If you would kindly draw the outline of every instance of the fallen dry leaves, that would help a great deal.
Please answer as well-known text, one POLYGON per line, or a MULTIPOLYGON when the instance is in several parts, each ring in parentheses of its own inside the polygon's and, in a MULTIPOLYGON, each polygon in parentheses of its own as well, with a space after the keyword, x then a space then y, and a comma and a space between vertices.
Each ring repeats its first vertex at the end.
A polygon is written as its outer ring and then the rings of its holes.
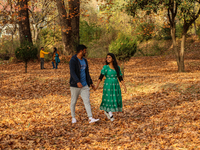
MULTIPOLYGON (((93 124, 89 124, 83 102, 79 98, 76 108, 77 124, 71 124, 70 105, 69 74, 69 68, 68 64, 61 63, 58 70, 51 69, 50 63, 45 63, 46 70, 40 70, 39 63, 34 63, 28 64, 28 74, 24 73, 23 63, 0 65, 0 109, 0 148, 3 149, 153 149, 200 149, 200 100, 200 80, 199 76, 200 72, 200 61, 188 58, 185 60, 187 73, 177 73, 176 63, 173 58, 166 56, 150 57, 133 58, 125 64, 125 79, 128 91, 127 94, 123 93, 123 113, 114 113, 115 120, 110 122, 99 108, 101 101, 103 83, 100 84, 100 88, 96 91, 91 90, 91 104, 94 118, 100 118, 99 122, 93 124)), ((104 64, 104 59, 89 59, 89 66, 92 79, 96 83, 101 69, 104 64)))

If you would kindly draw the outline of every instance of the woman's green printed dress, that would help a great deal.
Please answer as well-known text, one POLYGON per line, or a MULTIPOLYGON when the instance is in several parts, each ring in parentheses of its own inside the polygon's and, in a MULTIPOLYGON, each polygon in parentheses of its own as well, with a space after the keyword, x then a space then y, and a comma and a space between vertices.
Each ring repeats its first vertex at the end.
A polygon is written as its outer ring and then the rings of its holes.
MULTIPOLYGON (((109 111, 114 112, 121 112, 122 110, 122 100, 121 91, 119 83, 117 76, 117 71, 116 73, 115 69, 111 69, 108 65, 105 65, 101 71, 101 74, 105 76, 106 78, 104 82, 103 91, 102 102, 100 106, 100 110, 103 110, 109 112, 109 111)), ((122 76, 121 70, 119 66, 118 66, 120 70, 120 76, 122 76)))

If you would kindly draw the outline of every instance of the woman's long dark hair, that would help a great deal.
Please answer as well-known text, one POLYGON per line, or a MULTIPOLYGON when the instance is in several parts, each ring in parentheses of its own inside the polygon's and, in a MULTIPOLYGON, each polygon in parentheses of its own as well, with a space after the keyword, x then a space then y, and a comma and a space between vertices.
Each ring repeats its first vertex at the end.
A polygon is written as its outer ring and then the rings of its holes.
POLYGON ((54 51, 52 55, 53 55, 57 52, 57 48, 55 47, 54 46, 54 51))
MULTIPOLYGON (((114 54, 112 53, 108 53, 106 57, 108 56, 108 55, 112 57, 113 63, 113 65, 117 73, 118 79, 120 75, 120 72, 116 58, 114 54)), ((106 65, 110 64, 107 62, 107 58, 106 60, 106 65)))

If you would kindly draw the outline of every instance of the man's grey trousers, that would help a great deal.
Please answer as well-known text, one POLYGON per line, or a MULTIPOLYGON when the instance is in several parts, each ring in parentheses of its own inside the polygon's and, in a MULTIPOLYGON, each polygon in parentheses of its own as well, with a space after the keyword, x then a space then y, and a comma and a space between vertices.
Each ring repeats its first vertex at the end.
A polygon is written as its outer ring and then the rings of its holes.
POLYGON ((80 95, 84 103, 85 107, 88 117, 92 117, 91 107, 90 102, 90 89, 88 85, 85 86, 81 88, 74 87, 70 87, 71 95, 71 107, 70 105, 71 110, 71 114, 72 118, 75 118, 75 106, 79 95, 80 95))

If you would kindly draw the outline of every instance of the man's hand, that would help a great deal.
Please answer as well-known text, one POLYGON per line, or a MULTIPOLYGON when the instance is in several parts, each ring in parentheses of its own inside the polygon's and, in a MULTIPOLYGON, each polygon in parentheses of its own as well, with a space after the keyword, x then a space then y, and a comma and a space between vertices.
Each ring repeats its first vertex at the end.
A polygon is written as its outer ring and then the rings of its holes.
POLYGON ((93 90, 95 91, 96 89, 94 84, 91 84, 93 90))
POLYGON ((84 86, 80 83, 82 82, 78 82, 77 84, 78 88, 82 88, 84 86))

